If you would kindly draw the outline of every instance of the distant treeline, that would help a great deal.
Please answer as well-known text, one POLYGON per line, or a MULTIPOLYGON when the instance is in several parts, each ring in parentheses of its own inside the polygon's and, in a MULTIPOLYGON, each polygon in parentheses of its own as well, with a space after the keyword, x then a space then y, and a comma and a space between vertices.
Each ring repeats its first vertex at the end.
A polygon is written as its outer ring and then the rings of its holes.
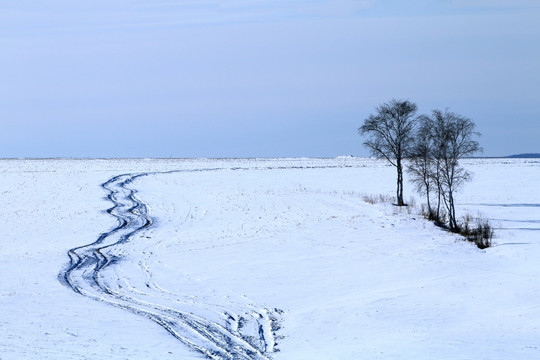
POLYGON ((519 154, 507 156, 509 158, 540 158, 540 153, 526 153, 522 154, 519 154))

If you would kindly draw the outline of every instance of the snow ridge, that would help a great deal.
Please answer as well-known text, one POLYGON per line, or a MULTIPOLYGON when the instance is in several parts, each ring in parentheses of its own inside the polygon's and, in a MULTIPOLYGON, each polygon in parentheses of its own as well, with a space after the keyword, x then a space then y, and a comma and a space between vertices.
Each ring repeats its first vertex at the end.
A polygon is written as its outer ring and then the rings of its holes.
MULTIPOLYGON (((167 330, 170 334, 193 350, 197 351, 210 359, 218 360, 233 359, 245 359, 268 360, 271 353, 278 351, 275 347, 275 333, 279 328, 277 316, 281 311, 277 309, 270 310, 266 309, 251 308, 243 314, 236 314, 231 311, 221 311, 217 316, 221 321, 212 321, 187 311, 150 302, 137 295, 142 294, 141 289, 129 289, 129 282, 120 276, 112 281, 110 276, 106 276, 122 258, 122 248, 134 240, 134 235, 152 226, 154 221, 149 214, 148 206, 136 196, 137 191, 128 187, 136 178, 163 173, 119 174, 101 185, 108 193, 108 199, 115 205, 106 211, 118 220, 118 226, 112 230, 101 235, 94 243, 74 248, 68 251, 70 263, 59 275, 60 281, 77 293, 93 299, 131 312, 152 320, 167 330)), ((219 169, 199 169, 186 171, 210 171, 219 169)), ((216 314, 221 310, 215 309, 216 314)))

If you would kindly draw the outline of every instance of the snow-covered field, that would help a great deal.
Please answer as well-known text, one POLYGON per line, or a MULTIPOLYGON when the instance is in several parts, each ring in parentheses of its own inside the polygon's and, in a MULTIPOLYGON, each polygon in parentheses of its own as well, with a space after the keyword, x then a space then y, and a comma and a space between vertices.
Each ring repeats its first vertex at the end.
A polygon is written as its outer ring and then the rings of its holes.
MULTIPOLYGON (((398 209, 387 203, 368 204, 363 195, 393 195, 395 183, 394 168, 372 159, 342 158, 335 159, 193 160, 0 160, 0 218, 3 224, 0 235, 0 359, 293 359, 539 359, 540 351, 540 160, 478 159, 465 162, 475 177, 457 196, 459 215, 482 213, 497 229, 494 247, 482 251, 422 219, 412 208, 398 209)), ((406 185, 406 194, 412 194, 412 185, 406 185)))

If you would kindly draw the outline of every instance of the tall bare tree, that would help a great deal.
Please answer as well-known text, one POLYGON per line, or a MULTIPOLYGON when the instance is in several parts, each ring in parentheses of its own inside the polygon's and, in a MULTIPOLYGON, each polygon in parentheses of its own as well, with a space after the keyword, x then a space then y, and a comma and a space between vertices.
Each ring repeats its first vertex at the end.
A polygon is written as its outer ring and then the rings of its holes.
POLYGON ((384 103, 376 108, 376 113, 369 116, 358 130, 360 135, 368 137, 364 145, 369 148, 373 156, 385 159, 391 164, 396 167, 397 173, 397 188, 396 192, 397 204, 399 207, 405 205, 403 198, 403 160, 409 156, 413 141, 415 120, 414 116, 417 109, 417 105, 407 100, 400 100, 392 99, 389 103, 384 103))
POLYGON ((455 191, 471 178, 471 173, 459 165, 459 160, 465 157, 470 156, 482 150, 477 141, 472 139, 475 136, 480 136, 479 132, 475 131, 475 124, 468 118, 446 110, 444 113, 438 110, 433 110, 433 116, 440 127, 438 143, 439 147, 437 155, 439 162, 439 176, 443 189, 443 199, 448 213, 450 230, 455 231, 459 230, 456 216, 454 195, 455 191))
MULTIPOLYGON (((422 115, 417 119, 418 123, 418 127, 414 139, 410 156, 411 161, 408 167, 408 171, 410 175, 412 183, 415 185, 417 192, 426 196, 427 204, 427 213, 430 219, 439 221, 439 210, 436 214, 431 206, 430 195, 438 185, 434 176, 436 172, 436 162, 433 156, 433 120, 428 116, 422 115)), ((440 197, 438 207, 440 207, 440 197)))
POLYGON ((434 186, 438 194, 438 201, 436 219, 441 220, 440 209, 442 198, 448 217, 448 225, 451 231, 459 231, 456 215, 454 194, 466 181, 470 180, 471 174, 459 164, 459 160, 482 150, 479 143, 472 138, 480 135, 475 129, 475 125, 470 119, 447 110, 443 112, 439 110, 433 110, 431 116, 421 116, 419 129, 416 135, 413 160, 409 167, 413 180, 420 185, 421 192, 428 192, 428 207, 430 206, 429 199, 430 186, 434 186))

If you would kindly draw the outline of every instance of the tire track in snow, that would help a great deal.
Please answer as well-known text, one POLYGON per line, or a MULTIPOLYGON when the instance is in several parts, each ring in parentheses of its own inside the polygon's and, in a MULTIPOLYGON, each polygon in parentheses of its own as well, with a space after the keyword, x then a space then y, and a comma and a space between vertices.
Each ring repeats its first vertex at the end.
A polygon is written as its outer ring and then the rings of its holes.
POLYGON ((136 234, 152 226, 153 222, 146 204, 136 196, 137 191, 128 186, 137 178, 152 175, 186 172, 203 172, 225 170, 267 170, 332 168, 351 167, 346 166, 292 166, 236 168, 215 168, 117 175, 101 185, 108 193, 107 197, 114 205, 106 211, 118 220, 118 226, 102 235, 93 243, 73 248, 68 251, 70 261, 66 268, 59 274, 59 280, 75 292, 98 301, 126 310, 149 319, 160 325, 173 336, 193 350, 197 351, 210 359, 219 360, 235 360, 239 359, 262 360, 269 360, 272 353, 276 352, 276 333, 279 329, 278 319, 282 311, 276 308, 272 310, 251 307, 242 314, 216 309, 223 321, 212 321, 187 311, 146 301, 136 296, 140 291, 126 290, 121 284, 127 282, 123 279, 117 279, 117 283, 112 284, 103 273, 105 269, 110 268, 122 260, 122 248, 134 240, 136 234))
POLYGON ((210 359, 269 359, 269 355, 274 351, 274 333, 277 316, 267 309, 252 310, 246 314, 239 315, 231 313, 221 314, 225 320, 223 324, 207 320, 196 315, 176 309, 145 301, 130 294, 119 291, 122 287, 110 286, 102 273, 105 268, 112 267, 122 259, 118 248, 133 240, 135 234, 151 226, 153 222, 148 213, 148 208, 144 202, 137 198, 135 190, 127 186, 137 178, 152 174, 143 173, 131 175, 118 175, 101 185, 108 193, 108 199, 115 205, 106 211, 118 219, 119 225, 112 230, 101 235, 94 243, 74 248, 68 251, 70 262, 68 266, 60 275, 60 281, 77 293, 148 318, 165 328, 169 333, 192 349, 201 353, 210 359), (243 332, 246 323, 253 323, 256 332, 243 332))

